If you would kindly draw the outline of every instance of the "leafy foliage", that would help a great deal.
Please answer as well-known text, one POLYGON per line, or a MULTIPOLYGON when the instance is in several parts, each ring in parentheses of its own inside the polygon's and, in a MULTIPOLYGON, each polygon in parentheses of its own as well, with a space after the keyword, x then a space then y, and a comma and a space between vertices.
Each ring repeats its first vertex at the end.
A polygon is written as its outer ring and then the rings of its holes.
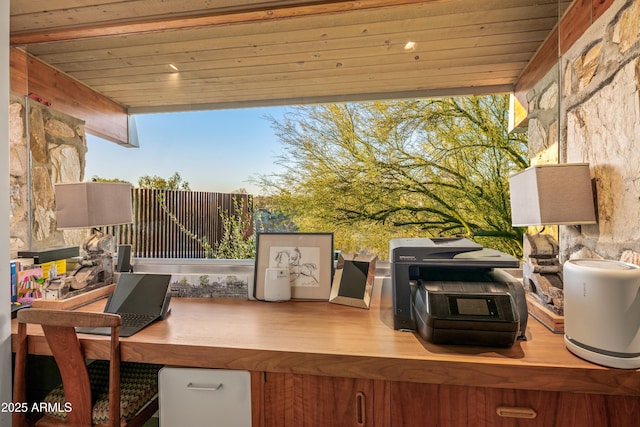
POLYGON ((334 230, 338 249, 359 251, 366 249, 384 255, 390 238, 402 236, 466 236, 484 245, 519 255, 521 251, 522 231, 511 226, 508 180, 510 173, 528 166, 526 135, 509 134, 507 128, 508 96, 473 97, 297 107, 281 123, 272 119, 272 125, 286 149, 278 160, 285 172, 260 178, 260 183, 283 212, 292 216, 302 231, 334 230))
POLYGON ((105 178, 94 175, 91 179, 92 182, 105 182, 118 183, 122 183, 131 184, 131 183, 125 180, 123 180, 115 178, 105 178))
POLYGON ((272 202, 270 197, 262 196, 253 196, 254 208, 253 214, 254 218, 254 230, 262 232, 295 232, 299 231, 298 225, 293 221, 291 217, 285 214, 272 202))
POLYGON ((146 189, 171 190, 190 190, 189 183, 183 180, 179 173, 175 172, 172 176, 166 179, 156 175, 152 176, 146 175, 139 178, 138 183, 139 188, 146 189))
POLYGON ((214 258, 227 259, 250 259, 255 258, 256 243, 255 242, 255 233, 252 232, 252 214, 245 209, 244 200, 239 201, 234 198, 234 206, 236 214, 232 215, 226 212, 220 212, 223 228, 223 235, 221 239, 215 246, 214 258))
POLYGON ((201 236, 193 232, 187 228, 176 214, 169 209, 166 203, 164 192, 160 192, 156 197, 161 208, 173 223, 177 225, 181 232, 197 242, 205 252, 205 258, 228 259, 251 259, 255 257, 255 235, 252 231, 252 217, 251 213, 244 205, 244 200, 239 201, 234 197, 234 214, 220 209, 219 212, 222 223, 223 231, 223 235, 220 240, 212 245, 205 236, 201 236))

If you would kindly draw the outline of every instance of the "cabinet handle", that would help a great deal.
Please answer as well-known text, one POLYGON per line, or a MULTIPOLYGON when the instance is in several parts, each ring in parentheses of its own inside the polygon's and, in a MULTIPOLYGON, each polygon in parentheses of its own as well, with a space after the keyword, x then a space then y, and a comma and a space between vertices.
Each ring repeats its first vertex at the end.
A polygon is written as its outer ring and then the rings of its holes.
POLYGON ((356 395, 356 422, 358 426, 365 426, 366 420, 366 401, 364 393, 358 392, 356 395))
POLYGON ((205 385, 206 384, 201 385, 197 385, 191 382, 187 383, 187 388, 193 390, 213 391, 217 391, 223 387, 222 383, 217 384, 205 385))
POLYGON ((513 418, 529 419, 533 419, 537 417, 537 412, 533 408, 521 407, 511 407, 501 406, 496 408, 496 412, 500 417, 513 418))

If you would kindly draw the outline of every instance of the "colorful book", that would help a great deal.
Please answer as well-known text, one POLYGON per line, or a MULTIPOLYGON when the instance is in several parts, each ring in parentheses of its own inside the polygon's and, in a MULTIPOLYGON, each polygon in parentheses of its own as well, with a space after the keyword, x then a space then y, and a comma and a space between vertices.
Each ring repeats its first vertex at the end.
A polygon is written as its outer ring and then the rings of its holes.
POLYGON ((50 277, 54 278, 67 272, 67 262, 64 258, 60 260, 52 261, 45 263, 39 264, 43 271, 43 278, 47 279, 50 277))
POLYGON ((17 272, 17 302, 26 303, 30 303, 34 300, 42 297, 42 289, 44 281, 43 272, 42 268, 39 266, 34 266, 31 268, 26 269, 17 272))
POLYGON ((16 302, 17 300, 17 283, 18 261, 14 260, 10 260, 10 272, 11 294, 11 302, 16 302))

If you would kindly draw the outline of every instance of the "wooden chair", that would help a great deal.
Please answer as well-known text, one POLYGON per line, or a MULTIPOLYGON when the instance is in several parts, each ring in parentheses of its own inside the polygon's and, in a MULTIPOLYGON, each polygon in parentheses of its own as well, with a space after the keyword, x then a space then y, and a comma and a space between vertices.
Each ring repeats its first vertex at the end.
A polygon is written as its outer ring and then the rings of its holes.
MULTIPOLYGON (((48 412, 35 423, 37 427, 56 426, 90 427, 97 426, 113 427, 122 426, 132 427, 141 426, 158 410, 157 387, 157 374, 161 366, 135 363, 121 363, 120 354, 119 328, 121 324, 120 316, 113 314, 49 310, 30 308, 18 312, 18 340, 14 376, 14 403, 26 402, 26 382, 28 346, 27 337, 27 324, 37 324, 41 326, 62 377, 62 384, 48 394, 44 401, 50 409, 60 409, 48 412), (111 327, 110 352, 110 361, 96 360, 87 365, 82 347, 76 334, 75 327, 111 327)), ((13 413, 13 427, 28 426, 25 413, 13 413)))

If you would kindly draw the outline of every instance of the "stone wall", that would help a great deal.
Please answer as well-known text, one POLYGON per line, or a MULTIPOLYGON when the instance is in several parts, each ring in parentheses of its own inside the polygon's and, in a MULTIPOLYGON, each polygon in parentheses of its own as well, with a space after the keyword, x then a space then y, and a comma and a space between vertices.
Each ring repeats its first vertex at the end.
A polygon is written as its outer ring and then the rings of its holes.
POLYGON ((9 109, 10 117, 9 123, 10 135, 9 139, 10 147, 10 241, 11 258, 15 257, 18 250, 28 249, 30 239, 29 234, 29 195, 28 188, 29 166, 28 151, 26 137, 26 127, 25 104, 23 99, 12 96, 9 109))
POLYGON ((559 107, 558 103, 559 79, 559 68, 555 65, 534 87, 527 95, 529 125, 528 123, 528 141, 530 164, 548 164, 558 163, 559 149, 558 145, 559 107))
MULTIPOLYGON (((528 114, 528 142, 530 165, 551 164, 557 164, 559 160, 559 66, 555 65, 527 94, 528 114)), ((529 233, 541 231, 558 239, 558 227, 529 227, 529 233)))
POLYGON ((595 190, 598 220, 597 225, 559 226, 560 254, 561 261, 574 257, 589 257, 640 261, 640 131, 640 0, 616 0, 609 8, 560 59, 559 65, 550 71, 527 95, 529 106, 529 153, 532 164, 589 162, 595 190))
POLYGON ((563 227, 560 244, 565 259, 576 255, 619 259, 629 251, 640 252, 640 133, 640 0, 618 0, 608 10, 561 59, 562 73, 561 124, 560 161, 569 163, 588 162, 595 185, 597 204, 598 224, 579 227, 563 227))
POLYGON ((56 229, 53 185, 57 183, 83 181, 84 175, 86 144, 84 122, 27 99, 12 96, 10 108, 11 192, 10 242, 11 256, 15 257, 18 251, 29 249, 34 250, 66 245, 65 240, 77 241, 76 232, 63 232, 56 229))

